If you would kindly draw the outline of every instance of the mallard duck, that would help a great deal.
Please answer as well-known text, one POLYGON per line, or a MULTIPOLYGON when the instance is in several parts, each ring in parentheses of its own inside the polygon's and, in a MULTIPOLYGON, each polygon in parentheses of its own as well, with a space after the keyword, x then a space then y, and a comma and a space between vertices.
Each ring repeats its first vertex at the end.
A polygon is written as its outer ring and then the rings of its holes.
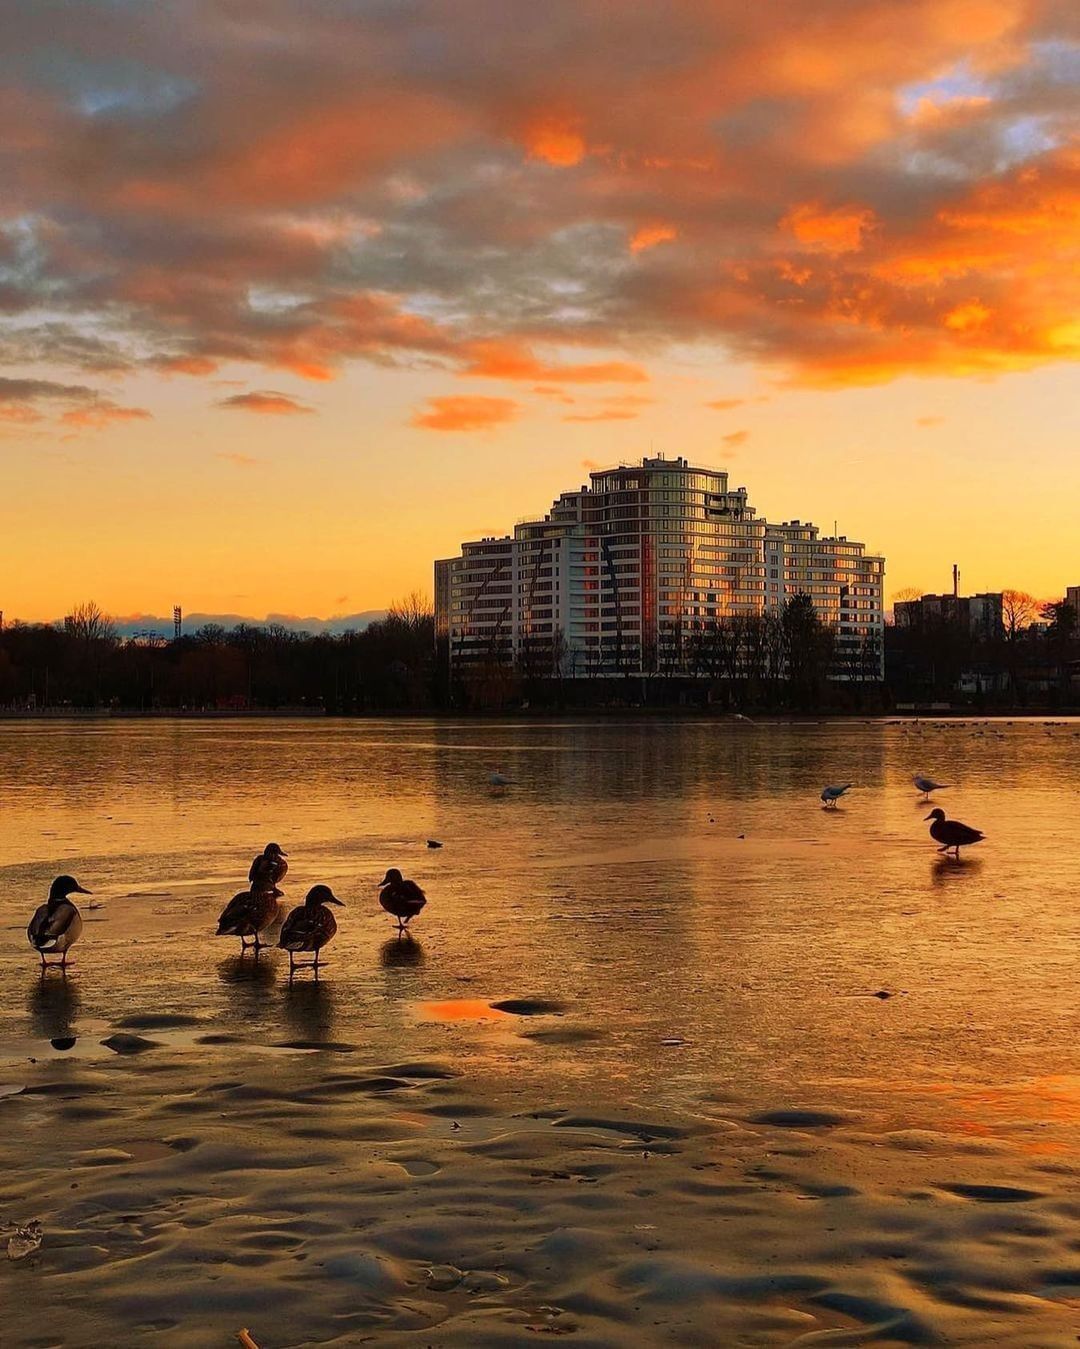
POLYGON ((216 936, 240 936, 242 952, 248 948, 248 938, 253 938, 252 946, 257 955, 262 945, 258 935, 273 923, 278 911, 277 890, 253 890, 237 893, 229 902, 219 918, 216 936))
POLYGON ((332 940, 337 930, 336 920, 326 905, 345 906, 333 894, 329 886, 319 884, 309 890, 304 905, 294 908, 285 919, 279 938, 278 946, 288 951, 290 960, 290 977, 296 968, 295 956, 300 953, 314 952, 312 966, 317 972, 319 967, 319 954, 322 948, 332 940))
POLYGON ((821 790, 820 798, 827 808, 835 808, 837 801, 852 787, 851 783, 836 785, 827 785, 821 790))
POLYGON ((933 822, 930 827, 930 836, 941 845, 938 850, 946 853, 953 849, 958 860, 960 847, 973 845, 983 840, 985 836, 982 832, 955 820, 948 820, 943 810, 937 807, 925 819, 933 822))
POLYGON ((255 857, 250 868, 248 877, 252 890, 274 890, 288 872, 287 855, 277 843, 269 843, 261 854, 255 857))
POLYGON ((72 893, 91 894, 68 875, 61 875, 52 882, 47 902, 37 908, 27 927, 27 936, 30 943, 40 954, 43 970, 47 965, 46 954, 61 953, 61 959, 58 963, 61 968, 66 968, 68 951, 81 935, 83 924, 79 910, 68 897, 72 893))
POLYGON ((380 904, 383 909, 397 919, 399 935, 406 932, 409 921, 418 915, 426 904, 426 897, 423 891, 414 881, 404 879, 399 869, 389 869, 380 885, 380 904))
POLYGON ((930 778, 917 773, 912 776, 912 781, 916 788, 929 800, 930 793, 936 790, 946 789, 950 784, 941 784, 930 778))

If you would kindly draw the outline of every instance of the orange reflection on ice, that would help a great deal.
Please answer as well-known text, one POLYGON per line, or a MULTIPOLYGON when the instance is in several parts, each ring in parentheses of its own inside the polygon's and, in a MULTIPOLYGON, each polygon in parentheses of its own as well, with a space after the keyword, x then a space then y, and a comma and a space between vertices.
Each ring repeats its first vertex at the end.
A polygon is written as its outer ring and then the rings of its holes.
POLYGON ((446 1022, 509 1019, 509 1014, 495 1008, 487 1001, 480 999, 453 999, 451 1000, 426 1002, 419 1004, 418 1011, 421 1019, 446 1022))

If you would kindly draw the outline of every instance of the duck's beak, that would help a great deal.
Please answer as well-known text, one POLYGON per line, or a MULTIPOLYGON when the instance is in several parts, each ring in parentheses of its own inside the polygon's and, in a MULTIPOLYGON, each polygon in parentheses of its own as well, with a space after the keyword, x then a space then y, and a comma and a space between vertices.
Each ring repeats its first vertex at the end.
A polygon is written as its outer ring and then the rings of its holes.
POLYGON ((73 893, 77 893, 89 895, 93 893, 80 885, 76 884, 73 893))
POLYGON ((334 896, 330 896, 323 902, 329 904, 333 904, 340 907, 345 907, 344 903, 334 896))
POLYGON ((930 820, 934 818, 934 816, 933 812, 926 817, 924 817, 924 822, 930 820))

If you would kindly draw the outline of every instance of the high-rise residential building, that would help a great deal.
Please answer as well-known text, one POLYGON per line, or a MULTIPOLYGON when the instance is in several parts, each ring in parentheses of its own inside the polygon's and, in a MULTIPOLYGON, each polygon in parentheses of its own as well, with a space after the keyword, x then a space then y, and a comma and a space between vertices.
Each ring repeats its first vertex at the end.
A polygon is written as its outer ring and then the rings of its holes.
POLYGON ((1080 619, 1080 585, 1075 586, 1067 586, 1066 591, 1065 602, 1071 607, 1080 619))
POLYGON ((546 517, 517 523, 512 535, 464 542, 460 556, 435 562, 436 625, 447 642, 452 666, 513 662, 530 673, 558 673, 570 677, 656 672, 694 674, 702 671, 695 658, 708 634, 725 627, 724 621, 779 612, 796 593, 808 594, 819 617, 836 632, 836 677, 879 679, 882 673, 884 560, 845 536, 824 537, 815 525, 797 520, 774 524, 757 515, 743 486, 731 487, 727 471, 693 466, 685 459, 644 458, 639 464, 592 472, 589 483, 559 496, 546 517))

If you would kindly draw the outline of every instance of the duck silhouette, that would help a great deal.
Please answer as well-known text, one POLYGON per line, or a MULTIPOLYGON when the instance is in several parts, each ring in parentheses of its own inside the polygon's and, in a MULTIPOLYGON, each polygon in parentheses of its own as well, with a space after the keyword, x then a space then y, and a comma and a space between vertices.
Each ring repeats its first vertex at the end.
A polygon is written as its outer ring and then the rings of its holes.
POLYGON ((419 914, 426 904, 426 897, 422 889, 414 882, 404 878, 398 868, 389 869, 380 885, 380 904, 383 909, 398 920, 398 936, 407 935, 408 922, 419 914))
POLYGON ((335 897, 329 886, 318 884, 309 890, 304 904, 293 909, 283 923, 277 946, 289 952, 291 978, 297 968, 312 967, 318 977, 321 950, 332 940, 337 930, 337 923, 328 905, 344 907, 344 903, 335 897), (296 954, 314 953, 314 961, 296 965, 296 954))
POLYGON ((278 891, 271 889, 240 892, 231 899, 221 914, 218 923, 216 936, 238 936, 241 941, 241 952, 246 951, 250 945, 257 956, 263 945, 259 935, 274 922, 278 912, 278 891))
POLYGON ((30 943, 39 953, 43 972, 49 963, 45 957, 50 954, 60 954, 60 961, 51 963, 66 970, 68 952, 81 935, 83 923, 78 909, 68 896, 74 893, 87 894, 92 893, 81 887, 73 877, 63 874, 52 882, 47 902, 37 908, 27 927, 27 936, 30 943))
POLYGON ((261 854, 257 855, 252 862, 248 878, 253 891, 274 890, 287 873, 288 869, 287 855, 277 843, 269 843, 261 854))
POLYGON ((961 847, 974 845, 986 837, 982 832, 958 821, 947 819, 944 811, 937 807, 924 819, 932 822, 930 828, 930 835, 940 846, 938 851, 946 853, 952 850, 959 861, 959 851, 961 847))

